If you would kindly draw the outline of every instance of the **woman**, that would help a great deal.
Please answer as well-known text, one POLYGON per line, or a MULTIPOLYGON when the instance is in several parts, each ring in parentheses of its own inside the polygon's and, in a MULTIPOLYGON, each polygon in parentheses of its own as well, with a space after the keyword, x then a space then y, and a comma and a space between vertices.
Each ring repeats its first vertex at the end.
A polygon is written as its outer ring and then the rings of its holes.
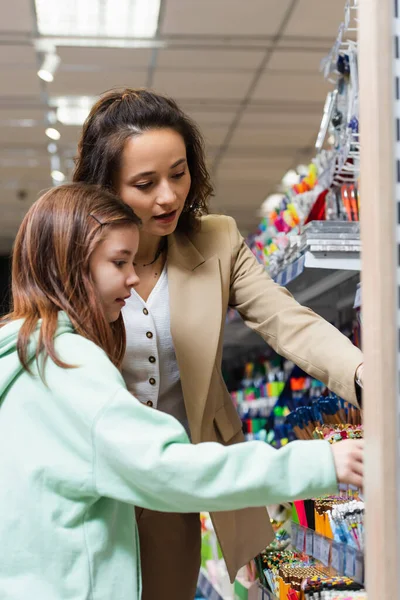
MULTIPOLYGON (((202 138, 196 126, 172 100, 150 91, 125 89, 106 93, 93 107, 84 125, 73 180, 99 184, 118 193, 143 221, 135 267, 141 280, 124 309, 124 318, 127 331, 127 350, 123 366, 128 389, 153 407, 176 416, 189 432, 193 444, 214 439, 228 445, 243 441, 240 421, 224 384, 220 370, 225 317, 228 306, 237 309, 248 326, 256 331, 280 354, 292 360, 308 373, 327 384, 338 395, 356 404, 355 376, 363 360, 361 352, 333 327, 308 309, 299 305, 285 289, 274 284, 248 248, 231 217, 208 215, 208 199, 212 190, 205 162, 202 138)), ((200 557, 200 525, 198 515, 165 515, 143 511, 138 515, 145 600, 166 595, 162 580, 168 579, 171 600, 191 600, 197 579, 200 557), (153 578, 154 556, 164 557, 157 565, 158 578, 153 578)), ((265 508, 211 515, 232 580, 239 568, 271 542, 272 532, 265 508)))
POLYGON ((183 427, 171 416, 149 409, 127 391, 119 369, 125 348, 124 328, 120 313, 131 288, 140 284, 133 265, 139 242, 138 220, 130 208, 105 190, 79 184, 62 186, 49 191, 30 208, 17 235, 13 259, 13 311, 0 322, 0 515, 0 599, 5 600, 87 600, 141 600, 140 564, 136 524, 132 518, 132 505, 156 510, 173 511, 223 510, 337 491, 337 481, 362 485, 362 443, 352 440, 332 447, 325 441, 298 442, 278 451, 260 442, 228 448, 218 444, 191 445, 183 427))

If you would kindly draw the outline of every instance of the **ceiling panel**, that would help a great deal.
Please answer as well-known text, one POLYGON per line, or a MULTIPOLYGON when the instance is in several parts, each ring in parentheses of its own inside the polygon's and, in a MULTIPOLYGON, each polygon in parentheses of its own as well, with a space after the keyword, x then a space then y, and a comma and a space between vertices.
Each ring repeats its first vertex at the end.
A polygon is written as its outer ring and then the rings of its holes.
POLYGON ((268 71, 286 71, 288 77, 290 72, 304 72, 312 73, 314 76, 319 73, 321 60, 328 54, 324 52, 302 52, 277 50, 273 54, 268 64, 268 71))
MULTIPOLYGON (((318 36, 314 37, 298 35, 287 35, 287 31, 286 28, 275 47, 279 50, 292 50, 301 52, 306 50, 313 51, 317 51, 323 54, 327 54, 333 45, 337 33, 324 37, 318 36)), ((339 27, 339 20, 337 23, 337 27, 339 27)))
POLYGON ((44 143, 51 141, 45 136, 45 125, 42 127, 0 127, 0 143, 5 145, 10 144, 20 144, 25 146, 33 144, 34 145, 40 141, 44 143))
POLYGON ((41 92, 40 81, 34 69, 18 69, 8 68, 10 69, 4 68, 0 68, 0 97, 15 97, 19 96, 30 97, 39 97, 41 92))
POLYGON ((240 0, 184 0, 165 0, 165 10, 161 30, 162 34, 182 34, 189 35, 193 34, 252 35, 273 35, 279 27, 291 0, 251 0, 251 2, 244 2, 240 0))
POLYGON ((322 76, 316 74, 315 76, 306 74, 292 74, 288 77, 281 73, 277 74, 266 73, 260 79, 253 96, 254 99, 263 100, 289 100, 295 102, 303 102, 308 101, 312 102, 321 101, 321 115, 323 108, 323 103, 325 100, 327 92, 332 89, 332 85, 325 81, 322 76))
POLYGON ((92 65, 98 68, 103 68, 113 66, 118 70, 125 68, 135 68, 140 67, 147 68, 150 63, 152 55, 152 50, 135 48, 128 49, 114 48, 85 48, 84 50, 80 47, 66 47, 58 47, 58 53, 61 59, 62 66, 69 65, 80 65, 85 66, 92 65))
POLYGON ((5 122, 22 121, 20 120, 39 122, 44 122, 45 114, 45 110, 42 108, 31 108, 27 107, 15 108, 4 108, 0 106, 0 122, 3 127, 5 122))
POLYGON ((344 20, 344 0, 331 0, 327 2, 319 0, 299 0, 292 14, 285 31, 285 35, 292 35, 306 37, 330 37, 332 45, 336 37, 340 23, 344 20))
POLYGON ((50 179, 50 160, 47 167, 32 166, 31 168, 23 168, 23 169, 15 167, 6 169, 0 167, 0 182, 4 182, 7 180, 13 180, 30 181, 34 178, 35 181, 41 181, 49 183, 50 179))
POLYGON ((220 126, 227 125, 231 123, 236 113, 234 112, 211 112, 205 111, 201 112, 197 111, 193 111, 188 110, 187 113, 203 131, 203 128, 209 127, 211 125, 216 126, 220 126))
POLYGON ((157 59, 157 66, 160 68, 186 68, 215 69, 256 69, 260 63, 264 55, 263 51, 256 50, 246 51, 224 50, 191 50, 163 49, 158 52, 157 59))
POLYGON ((1 14, 0 23, 0 32, 31 32, 33 29, 33 13, 32 6, 33 4, 31 0, 14 0, 10 2, 7 0, 0 0, 0 7, 1 14))
POLYGON ((299 146, 308 145, 312 132, 309 128, 297 129, 292 128, 256 129, 249 129, 239 126, 235 132, 230 143, 230 148, 241 147, 274 147, 291 147, 295 149, 299 146))
POLYGON ((205 141, 207 145, 212 146, 220 146, 224 140, 227 134, 228 130, 228 126, 224 126, 222 127, 217 125, 215 126, 208 126, 202 127, 201 131, 205 141))
POLYGON ((87 72, 81 73, 61 71, 57 73, 53 83, 49 84, 47 88, 50 95, 60 96, 71 95, 90 95, 97 96, 112 88, 129 87, 144 87, 146 84, 147 75, 146 71, 138 71, 130 72, 126 70, 110 70, 102 72, 87 72))
MULTIPOLYGON (((32 67, 37 67, 37 61, 36 52, 33 45, 26 45, 6 44, 0 46, 0 65, 13 65, 19 68, 32 67)), ((1 0, 0 1, 1 6, 1 0)))
POLYGON ((297 128, 311 128, 319 126, 322 115, 321 104, 319 101, 312 112, 297 111, 295 102, 288 111, 281 112, 277 109, 262 113, 252 112, 250 106, 241 119, 240 125, 245 128, 269 128, 273 129, 280 128, 286 129, 297 128))
POLYGON ((252 76, 252 72, 237 74, 230 73, 221 77, 221 74, 190 71, 184 73, 174 72, 165 72, 157 70, 154 77, 153 88, 178 99, 185 98, 217 98, 241 99, 244 95, 250 83, 252 76))
POLYGON ((273 159, 247 158, 237 158, 227 157, 222 160, 218 169, 218 180, 239 179, 246 179, 271 180, 279 182, 286 171, 291 160, 287 158, 273 159))
POLYGON ((258 180, 252 183, 247 182, 233 181, 229 179, 225 181, 217 181, 215 188, 215 197, 217 202, 225 207, 225 206, 234 205, 239 203, 246 210, 248 208, 252 211, 259 207, 266 196, 267 191, 265 182, 258 180))
MULTIPOLYGON (((11 146, 19 145, 23 148, 34 147, 41 143, 45 149, 51 140, 45 135, 46 126, 43 123, 43 126, 35 127, 0 127, 0 144, 11 146)), ((81 129, 80 127, 66 126, 56 125, 61 134, 61 139, 57 143, 58 146, 69 144, 76 146, 81 129)))

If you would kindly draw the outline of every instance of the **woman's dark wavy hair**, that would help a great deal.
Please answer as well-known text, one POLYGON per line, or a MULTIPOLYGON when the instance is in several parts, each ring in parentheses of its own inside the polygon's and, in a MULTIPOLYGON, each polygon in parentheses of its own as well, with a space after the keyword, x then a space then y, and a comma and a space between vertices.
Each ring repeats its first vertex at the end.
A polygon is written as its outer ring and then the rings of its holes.
POLYGON ((170 128, 179 133, 185 142, 188 166, 191 177, 191 186, 178 225, 179 230, 187 231, 194 228, 200 216, 208 213, 208 200, 213 191, 205 160, 205 154, 203 138, 197 126, 178 106, 174 100, 146 89, 125 89, 121 90, 111 90, 104 94, 92 108, 84 124, 78 147, 78 155, 75 161, 74 181, 100 185, 116 193, 117 174, 120 168, 122 154, 126 141, 131 137, 150 130, 170 128))

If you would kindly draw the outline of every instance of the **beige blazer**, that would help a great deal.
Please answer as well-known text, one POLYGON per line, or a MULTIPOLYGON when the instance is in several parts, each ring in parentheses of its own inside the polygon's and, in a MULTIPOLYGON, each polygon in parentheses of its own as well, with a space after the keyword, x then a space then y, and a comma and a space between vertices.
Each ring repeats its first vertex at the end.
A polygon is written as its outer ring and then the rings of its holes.
MULTIPOLYGON (((230 217, 212 215, 202 218, 201 230, 188 236, 178 232, 170 236, 168 250, 168 273, 171 319, 171 331, 180 373, 185 404, 193 443, 217 441, 227 445, 243 441, 241 423, 223 380, 221 369, 224 324, 228 307, 236 308, 248 326, 257 332, 281 355, 291 360, 312 376, 322 381, 336 394, 357 405, 354 379, 357 368, 363 360, 361 352, 339 331, 310 310, 299 305, 286 289, 275 284, 257 261, 239 233, 234 220, 230 217)), ((211 515, 231 579, 235 578, 237 571, 271 542, 273 535, 268 515, 265 508, 215 513, 211 515)))

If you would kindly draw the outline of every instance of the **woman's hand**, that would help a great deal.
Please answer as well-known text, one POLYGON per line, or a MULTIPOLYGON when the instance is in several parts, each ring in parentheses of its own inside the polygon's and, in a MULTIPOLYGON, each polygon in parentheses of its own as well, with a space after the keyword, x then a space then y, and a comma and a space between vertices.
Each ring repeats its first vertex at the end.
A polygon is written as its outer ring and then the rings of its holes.
POLYGON ((364 440, 344 440, 332 445, 332 450, 337 478, 339 483, 351 484, 352 485, 362 489, 363 485, 363 479, 364 471, 363 466, 364 440))

